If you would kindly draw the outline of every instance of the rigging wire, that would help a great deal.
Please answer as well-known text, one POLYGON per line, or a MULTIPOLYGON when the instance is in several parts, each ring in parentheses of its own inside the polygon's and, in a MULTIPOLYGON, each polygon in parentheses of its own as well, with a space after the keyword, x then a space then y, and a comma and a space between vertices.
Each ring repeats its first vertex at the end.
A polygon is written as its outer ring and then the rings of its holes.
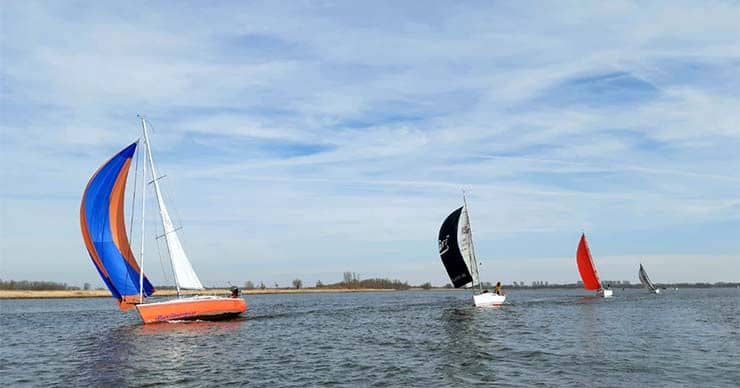
MULTIPOLYGON (((171 195, 170 190, 166 190, 160 182, 160 193, 164 202, 168 204, 167 208, 173 222, 173 231, 183 238, 183 227, 182 218, 179 212, 179 208, 171 195)), ((159 176, 152 179, 159 179, 161 183, 163 179, 167 175, 163 173, 160 164, 160 168, 158 171, 159 176)), ((157 130, 151 122, 147 121, 148 128, 152 130, 152 133, 156 133, 157 130)), ((185 248, 182 239, 180 239, 180 243, 183 247, 183 251, 185 248)), ((163 229, 161 236, 164 236, 165 232, 163 229)), ((173 277, 174 279, 174 269, 172 269, 173 277)), ((192 268, 192 261, 191 263, 190 262, 192 268)))
POLYGON ((162 273, 165 281, 165 284, 173 284, 170 281, 169 275, 165 268, 164 262, 165 260, 162 254, 162 250, 160 246, 160 239, 156 238, 156 234, 155 236, 155 246, 157 247, 157 251, 161 268, 162 273))
MULTIPOLYGON (((134 183, 132 200, 131 209, 131 215, 130 222, 129 235, 133 237, 133 230, 135 210, 136 199, 137 179, 139 173, 138 166, 141 152, 140 149, 136 153, 136 157, 134 173, 134 183)), ((137 148, 141 147, 139 143, 140 143, 141 137, 137 141, 137 148)))
MULTIPOLYGON (((168 210, 170 213, 174 213, 174 221, 176 221, 173 225, 174 230, 179 230, 183 229, 182 223, 182 219, 179 213, 178 208, 176 204, 170 195, 168 190, 164 190, 160 185, 160 192, 162 196, 164 201, 168 204, 168 210)), ((157 131, 153 123, 147 120, 148 127, 152 133, 156 133, 157 131)), ((166 175, 162 173, 161 166, 160 164, 160 169, 158 172, 160 176, 152 179, 160 179, 165 177, 166 175)))

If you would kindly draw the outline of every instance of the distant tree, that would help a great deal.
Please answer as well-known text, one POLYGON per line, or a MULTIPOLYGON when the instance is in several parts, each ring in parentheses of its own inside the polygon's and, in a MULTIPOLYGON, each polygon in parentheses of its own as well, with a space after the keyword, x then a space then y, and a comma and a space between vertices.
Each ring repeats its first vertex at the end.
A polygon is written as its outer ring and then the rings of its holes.
POLYGON ((244 285, 244 288, 249 290, 254 289, 254 283, 253 285, 252 281, 246 281, 244 285))
POLYGON ((343 276, 343 280, 346 285, 349 285, 352 281, 352 272, 344 272, 343 276))
POLYGON ((274 288, 277 289, 279 288, 279 284, 277 282, 274 284, 274 288))
POLYGON ((83 286, 83 290, 90 290, 91 288, 91 287, 90 283, 84 283, 83 286))
POLYGON ((423 289, 428 290, 432 288, 432 286, 430 282, 425 282, 427 283, 423 283, 420 287, 423 289))
POLYGON ((444 285, 444 288, 449 289, 453 288, 453 286, 449 283, 448 283, 444 285))
POLYGON ((292 282, 293 286, 297 289, 300 289, 302 286, 302 280, 298 279, 294 279, 292 282))
POLYGON ((316 283, 315 288, 320 288, 324 286, 324 285, 319 279, 316 283))
POLYGON ((23 280, 19 281, 11 280, 0 280, 0 289, 7 290, 56 290, 79 290, 79 287, 69 286, 65 283, 59 283, 47 281, 31 281, 23 280))
POLYGON ((259 288, 263 290, 266 289, 266 284, 265 286, 264 282, 260 282, 260 284, 259 288))

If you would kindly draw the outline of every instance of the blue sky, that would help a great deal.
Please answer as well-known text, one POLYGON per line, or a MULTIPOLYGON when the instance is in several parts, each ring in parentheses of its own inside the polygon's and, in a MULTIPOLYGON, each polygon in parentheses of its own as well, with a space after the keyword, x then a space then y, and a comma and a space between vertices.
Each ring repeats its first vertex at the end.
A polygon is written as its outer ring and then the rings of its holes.
MULTIPOLYGON (((586 231, 602 278, 637 281, 638 262, 643 262, 655 281, 740 281, 740 6, 734 2, 501 3, 495 2, 222 2, 206 7, 197 2, 56 3, 4 2, 0 7, 1 93, 0 277, 100 284, 79 233, 79 200, 88 178, 103 161, 141 135, 136 115, 145 113, 154 126, 153 144, 168 196, 183 226, 182 238, 194 267, 206 285, 254 281, 287 285, 295 277, 307 283, 339 281, 343 272, 442 285, 448 281, 436 251, 436 233, 444 217, 461 203, 461 189, 468 189, 472 223, 484 280, 574 282, 578 277, 573 257, 581 231, 586 231)), ((169 279, 158 263, 147 271, 157 285, 169 279)))

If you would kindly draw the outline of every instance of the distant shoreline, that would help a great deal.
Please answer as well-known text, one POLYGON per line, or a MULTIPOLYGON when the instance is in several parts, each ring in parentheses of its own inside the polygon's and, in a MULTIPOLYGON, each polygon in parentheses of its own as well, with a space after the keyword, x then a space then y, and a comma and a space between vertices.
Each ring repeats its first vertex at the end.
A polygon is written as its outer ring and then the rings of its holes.
MULTIPOLYGON (((7 299, 53 299, 76 298, 94 298, 111 297, 110 291, 105 290, 0 290, 0 300, 7 299)), ((412 287, 406 290, 358 288, 320 288, 284 289, 251 289, 247 290, 241 289, 242 295, 291 294, 332 293, 373 292, 418 291, 453 291, 464 292, 470 290, 439 287, 434 287, 430 289, 412 287)), ((696 284, 670 284, 662 285, 658 288, 669 289, 677 288, 681 289, 690 288, 740 288, 740 283, 728 283, 712 285, 698 283, 696 284)), ((503 287, 507 291, 543 290, 550 289, 583 289, 579 286, 567 285, 553 285, 541 287, 503 287)), ((230 295, 230 290, 226 288, 215 288, 196 291, 183 291, 181 295, 230 295)), ((158 289, 152 297, 167 297, 176 295, 176 289, 158 289)), ((611 289, 641 289, 640 285, 615 285, 611 289)))
MULTIPOLYGON (((90 298, 111 297, 109 290, 51 290, 47 291, 25 290, 0 290, 0 299, 51 299, 74 298, 90 298)), ((329 293, 366 292, 392 292, 398 290, 390 289, 339 289, 323 288, 319 289, 310 288, 306 289, 258 289, 242 290, 242 294, 247 295, 278 294, 329 293)), ((199 291, 184 291, 182 295, 230 295, 230 289, 207 289, 199 291)), ((154 297, 167 296, 176 296, 176 290, 172 289, 156 290, 154 297)))

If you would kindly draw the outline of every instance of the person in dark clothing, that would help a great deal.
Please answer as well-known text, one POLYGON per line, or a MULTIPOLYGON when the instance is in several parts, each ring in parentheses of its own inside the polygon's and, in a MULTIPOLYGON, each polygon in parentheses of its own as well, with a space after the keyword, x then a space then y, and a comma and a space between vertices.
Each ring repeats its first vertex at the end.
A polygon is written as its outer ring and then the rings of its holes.
POLYGON ((501 281, 497 282, 495 289, 495 293, 498 295, 502 295, 503 294, 503 290, 500 282, 501 281))
POLYGON ((232 286, 231 289, 231 298, 236 298, 240 297, 240 291, 238 287, 234 286, 232 286))

